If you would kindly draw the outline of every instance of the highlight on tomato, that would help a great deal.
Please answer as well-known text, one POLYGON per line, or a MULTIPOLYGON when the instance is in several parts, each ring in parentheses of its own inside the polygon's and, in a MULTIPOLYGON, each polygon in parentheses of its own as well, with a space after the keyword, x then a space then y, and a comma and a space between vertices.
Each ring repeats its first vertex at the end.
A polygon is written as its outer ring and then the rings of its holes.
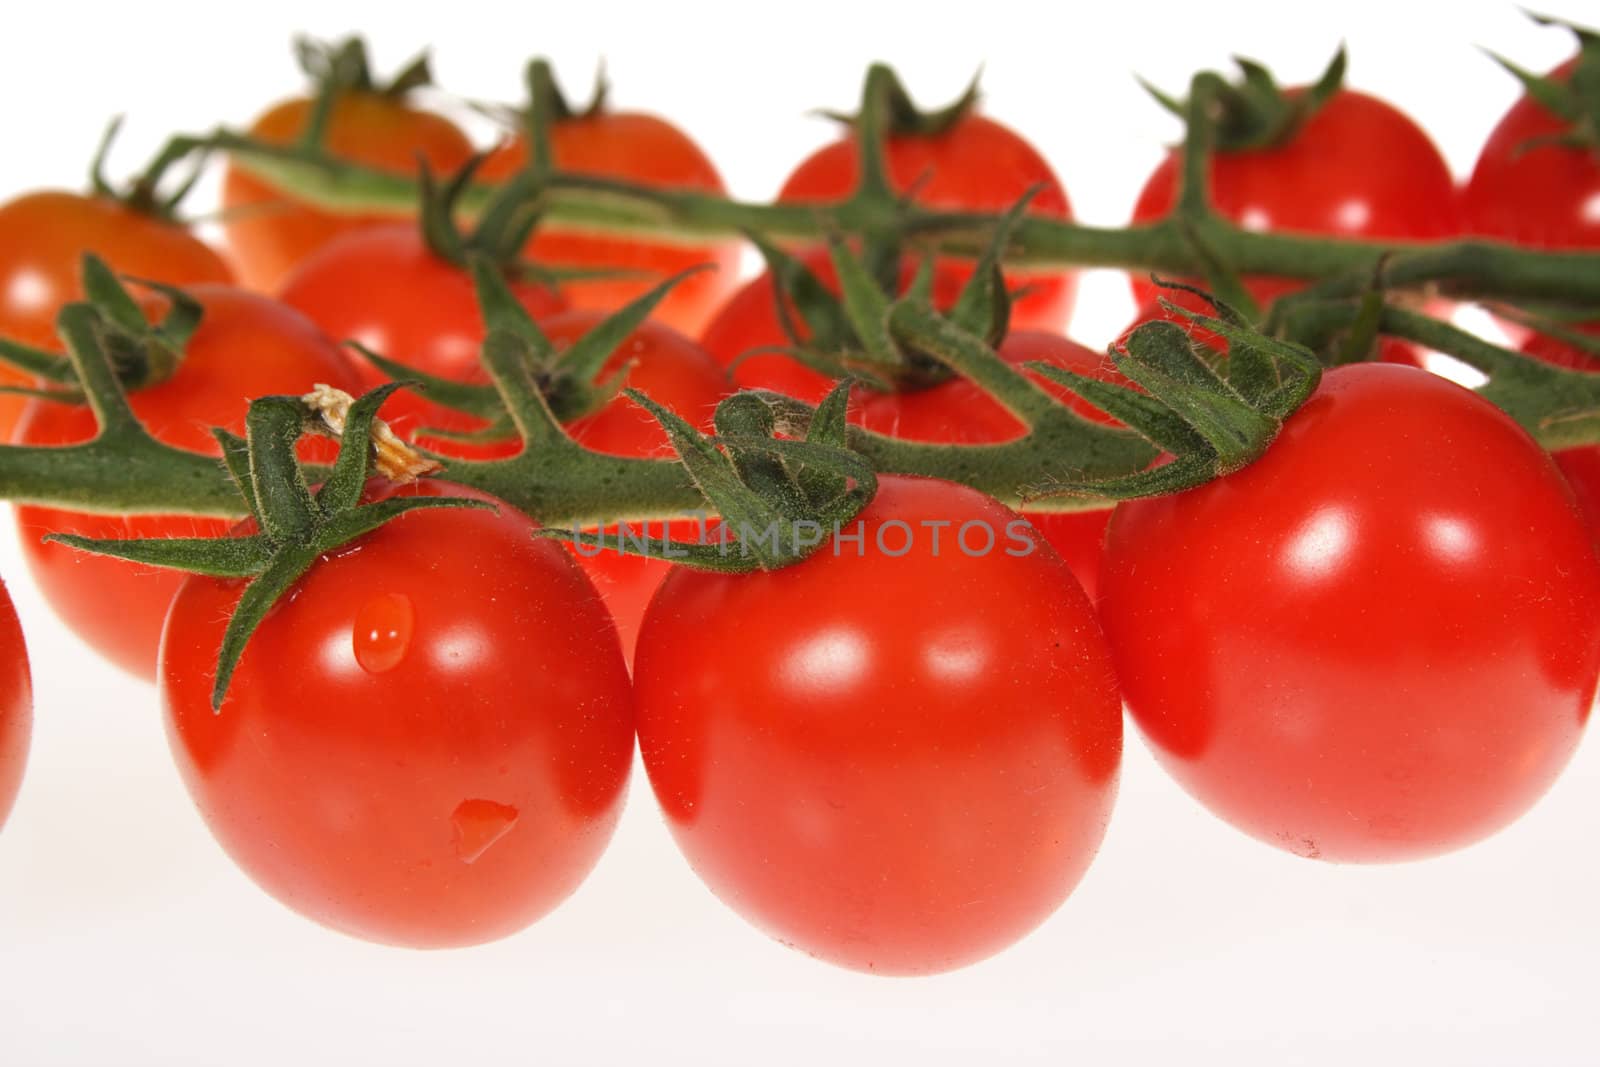
MULTIPOLYGON (((170 294, 152 294, 141 307, 124 291, 107 327, 120 330, 153 357, 127 395, 134 414, 160 443, 209 456, 221 455, 212 426, 242 433, 249 398, 276 393, 304 394, 320 382, 349 390, 359 384, 343 353, 300 314, 267 298, 231 286, 205 284, 170 294), (186 321, 175 330, 150 326, 174 310, 186 321)), ((107 659, 138 677, 154 681, 162 622, 181 578, 174 573, 120 560, 86 556, 40 539, 47 533, 72 533, 95 537, 157 537, 217 535, 229 528, 227 519, 188 515, 94 513, 19 503, 15 512, 22 550, 31 575, 53 610, 78 636, 107 659)), ((95 415, 80 397, 68 394, 59 399, 30 399, 16 427, 20 445, 67 446, 90 440, 99 432, 95 415)), ((304 447, 311 458, 332 456, 330 443, 307 439, 304 447)), ((103 265, 87 267, 110 279, 103 265)))
MULTIPOLYGON (((574 277, 563 285, 563 294, 575 309, 607 312, 641 296, 663 278, 703 264, 716 267, 686 278, 656 309, 657 318, 691 336, 699 331, 717 305, 736 286, 741 247, 737 240, 708 240, 702 243, 675 243, 589 232, 549 219, 535 228, 523 252, 527 259, 553 267, 592 271, 592 277, 574 277)), ((658 189, 724 195, 724 182, 708 155, 689 135, 671 121, 647 112, 615 110, 609 104, 610 85, 600 75, 590 102, 578 109, 568 102, 557 85, 547 61, 536 59, 528 67, 529 108, 544 118, 549 162, 564 173, 633 182, 658 189)), ((513 117, 523 128, 487 155, 480 176, 486 181, 504 181, 531 165, 526 112, 513 117)))
MULTIPOLYGON (((1073 217, 1067 194, 1048 162, 1024 136, 979 112, 976 82, 955 103, 934 112, 919 111, 898 79, 887 67, 875 66, 869 71, 866 95, 882 92, 889 96, 889 125, 883 147, 889 189, 928 210, 1000 212, 1008 209, 1032 189, 1035 193, 1027 209, 1029 214, 1063 220, 1073 217)), ((835 204, 848 199, 857 189, 861 175, 857 117, 834 116, 851 128, 843 136, 802 160, 779 189, 777 202, 835 204)), ((1013 308, 1013 320, 1019 328, 1062 329, 1070 316, 1076 291, 1076 276, 1066 271, 1007 269, 1008 285, 1021 291, 1013 308)), ((939 285, 958 290, 971 275, 971 262, 951 258, 938 261, 939 285)))
MULTIPOLYGON (((533 522, 501 503, 495 510, 446 508, 407 514, 320 558, 274 606, 251 637, 219 709, 211 701, 223 631, 244 590, 240 581, 197 576, 185 580, 173 602, 162 645, 159 686, 174 758, 201 814, 221 845, 252 879, 289 908, 334 929, 374 941, 416 948, 473 945, 514 934, 568 897, 597 862, 620 815, 633 752, 632 695, 613 626, 592 585, 560 546, 535 538, 533 522)), ((364 500, 369 504, 416 495, 471 495, 468 490, 424 480, 403 488, 374 482, 364 500)))
POLYGON ((1108 528, 1099 607, 1129 711, 1166 769, 1208 808, 1244 832, 1303 856, 1348 863, 1415 859, 1470 845, 1517 819, 1546 791, 1579 743, 1600 674, 1600 563, 1576 502, 1550 458, 1510 418, 1482 398, 1437 376, 1403 366, 1359 364, 1333 369, 1262 457, 1240 470, 1187 492, 1119 504, 1108 528))
MULTIPOLYGON (((247 134, 256 140, 275 145, 314 143, 336 158, 414 178, 423 164, 437 173, 454 173, 472 157, 473 147, 466 135, 449 118, 410 103, 411 94, 431 80, 425 56, 415 59, 387 84, 379 84, 371 74, 365 47, 358 37, 332 45, 303 39, 296 42, 297 56, 315 92, 277 102, 252 122, 247 134)), ((244 283, 259 291, 274 293, 297 264, 335 237, 378 223, 398 221, 394 214, 333 213, 300 201, 231 158, 224 171, 222 184, 223 228, 228 249, 244 283)))
MULTIPOLYGON (((1223 112, 1209 169, 1210 206, 1223 217, 1251 231, 1410 241, 1443 240, 1461 234, 1457 190, 1447 162, 1424 130, 1408 116, 1383 99, 1343 86, 1344 56, 1342 49, 1315 85, 1279 89, 1260 65, 1240 60, 1247 82, 1223 91, 1218 102, 1223 112)), ((1182 162, 1182 151, 1174 148, 1149 177, 1140 192, 1133 214, 1134 223, 1150 223, 1167 217, 1176 205, 1182 162)), ((1284 278, 1245 278, 1247 288, 1258 301, 1268 301, 1303 284, 1284 278)), ((1131 279, 1136 301, 1143 306, 1157 295, 1148 278, 1135 273, 1131 279)), ((1183 118, 1187 105, 1158 95, 1163 103, 1183 118)))
POLYGON ((32 690, 30 668, 21 626, 5 584, 0 581, 0 828, 4 825, 12 809, 20 787, 27 759, 32 726, 32 690))

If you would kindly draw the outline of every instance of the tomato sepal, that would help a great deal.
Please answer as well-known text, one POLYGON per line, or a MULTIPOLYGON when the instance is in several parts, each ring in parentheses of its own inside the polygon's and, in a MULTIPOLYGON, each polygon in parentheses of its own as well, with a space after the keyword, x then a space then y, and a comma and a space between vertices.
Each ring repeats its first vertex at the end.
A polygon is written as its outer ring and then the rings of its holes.
POLYGON ((258 532, 238 537, 106 539, 60 534, 47 534, 45 541, 63 544, 78 550, 164 568, 249 582, 224 632, 212 695, 212 710, 220 710, 232 676, 251 637, 276 602, 324 555, 413 510, 437 507, 494 508, 489 501, 457 497, 395 497, 364 504, 360 501, 369 476, 377 409, 403 382, 378 387, 352 403, 345 416, 340 450, 331 474, 316 492, 310 488, 295 451, 312 413, 306 399, 286 396, 264 397, 250 403, 245 449, 234 435, 217 430, 228 470, 248 504, 258 532))

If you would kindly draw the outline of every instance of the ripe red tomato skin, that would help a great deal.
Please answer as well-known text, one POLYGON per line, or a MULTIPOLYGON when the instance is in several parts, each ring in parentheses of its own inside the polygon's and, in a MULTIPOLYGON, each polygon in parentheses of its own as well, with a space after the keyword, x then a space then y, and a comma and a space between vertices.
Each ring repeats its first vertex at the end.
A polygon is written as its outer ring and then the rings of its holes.
POLYGON ((20 787, 27 759, 32 727, 32 690, 30 668, 21 626, 4 583, 0 581, 0 829, 4 826, 11 811, 20 787))
MULTIPOLYGON (((54 322, 62 305, 81 298, 82 256, 93 251, 120 273, 169 284, 226 283, 233 279, 228 266, 214 250, 181 226, 139 213, 110 198, 59 191, 41 191, 23 195, 0 206, 0 336, 29 346, 61 351, 54 322)), ((0 395, 0 441, 8 441, 26 398, 0 395)), ((0 385, 30 384, 26 375, 0 364, 0 385)))
POLYGON ((1187 493, 1119 505, 1109 526, 1099 607, 1131 714, 1168 770, 1207 807, 1246 833, 1295 852, 1333 861, 1376 862, 1418 858, 1465 846, 1508 824, 1544 793, 1579 741, 1600 671, 1600 567, 1574 501, 1548 459, 1519 427, 1480 398, 1438 377, 1406 367, 1361 363, 1332 370, 1264 457, 1237 473, 1187 493))
MULTIPOLYGON (((1525 94, 1511 107, 1489 135, 1463 193, 1464 215, 1472 233, 1539 248, 1564 249, 1600 248, 1600 218, 1592 208, 1600 194, 1600 164, 1588 148, 1551 143, 1550 139, 1568 132, 1567 124, 1525 94)), ((1550 73, 1552 78, 1566 80, 1575 64, 1569 60, 1550 73)))
MULTIPOLYGON (((311 319, 334 341, 357 341, 375 353, 438 377, 462 381, 487 381, 479 360, 485 329, 471 276, 466 270, 433 254, 414 223, 371 226, 335 237, 301 262, 285 281, 279 298, 311 319)), ((469 429, 482 423, 428 401, 423 393, 403 390, 385 404, 382 415, 396 431, 408 437, 421 428, 469 429)), ((546 285, 515 281, 511 291, 535 319, 564 311, 565 301, 546 285)), ((353 359, 366 387, 387 382, 387 375, 363 358, 353 359)), ((517 449, 490 448, 480 452, 460 449, 450 453, 483 458, 511 454, 517 449)))
MULTIPOLYGON (((231 286, 196 285, 188 290, 206 309, 177 372, 165 382, 129 394, 133 410, 157 439, 178 448, 210 455, 220 454, 209 428, 220 425, 242 435, 249 397, 303 393, 319 382, 356 392, 358 383, 344 355, 300 315, 268 299, 231 286)), ((92 555, 40 540, 47 532, 73 533, 94 537, 217 536, 229 527, 227 520, 189 516, 92 514, 21 504, 15 509, 23 554, 33 577, 54 609, 80 637, 113 662, 136 676, 154 681, 159 637, 168 605, 182 580, 180 573, 92 555)), ((16 429, 19 444, 62 445, 90 440, 97 430, 88 407, 31 401, 16 429)), ((307 439, 301 453, 310 459, 331 460, 336 449, 331 441, 307 439)))
MULTIPOLYGON (((662 278, 706 262, 718 268, 684 279, 657 307, 652 317, 693 336, 737 282, 741 245, 727 240, 692 246, 653 243, 632 238, 606 237, 562 230, 552 225, 536 229, 523 254, 532 261, 554 266, 638 270, 656 278, 573 280, 562 289, 575 309, 612 311, 642 294, 662 278)), ((555 165, 568 172, 627 180, 659 188, 723 195, 724 183, 708 156, 683 131, 655 115, 627 112, 603 112, 561 119, 550 127, 550 146, 555 165)), ((486 182, 507 178, 526 164, 526 143, 520 136, 488 155, 479 173, 486 182)))
POLYGON ((954 530, 967 520, 985 521, 1001 532, 1016 515, 972 490, 926 479, 884 476, 877 500, 863 513, 868 547, 861 559, 846 545, 775 572, 731 577, 677 569, 664 581, 644 620, 636 666, 640 752, 671 829, 696 872, 736 911, 784 942, 835 964, 887 974, 921 974, 957 967, 995 953, 1043 920, 1074 887, 1098 845, 1113 797, 1122 746, 1116 684, 1091 608, 1047 545, 1020 559, 996 552, 974 558, 954 549, 954 530), (872 547, 881 523, 951 521, 938 556, 920 527, 911 553, 891 560, 872 547))
MULTIPOLYGON (((162 645, 161 695, 174 757, 204 819, 225 850, 270 894, 310 918, 358 937, 409 947, 449 947, 486 942, 518 931, 566 899, 597 861, 621 812, 632 757, 633 701, 611 623, 589 583, 557 545, 534 538, 532 522, 503 504, 498 511, 437 510, 412 513, 321 560, 270 613, 247 647, 220 713, 208 704, 222 630, 240 583, 191 577, 175 599, 162 645), (397 597, 413 606, 411 635, 370 671, 358 659, 364 608, 397 597)), ((403 489, 376 483, 369 495, 474 495, 470 491, 426 481, 403 489)))
MULTIPOLYGON (((968 114, 943 133, 933 136, 891 136, 885 145, 890 185, 899 194, 915 187, 917 204, 936 210, 999 212, 1011 208, 1032 186, 1042 186, 1027 209, 1030 215, 1065 220, 1073 216, 1063 187, 1047 161, 1022 136, 984 115, 968 114)), ((854 192, 859 174, 859 150, 854 138, 848 134, 805 158, 785 181, 778 195, 779 203, 838 202, 854 192)), ((1076 291, 1076 277, 1068 272, 1013 270, 1006 273, 1012 288, 1029 287, 1013 307, 1013 323, 1020 328, 1062 329, 1070 315, 1076 291)), ((958 288, 971 274, 970 264, 949 259, 938 265, 941 284, 958 288)))
MULTIPOLYGON (((368 226, 396 222, 406 214, 361 215, 329 213, 292 200, 281 191, 232 164, 223 172, 222 201, 228 216, 224 224, 225 238, 242 280, 257 291, 276 292, 297 264, 333 238, 368 226)), ((437 175, 454 173, 470 159, 474 149, 464 133, 446 118, 376 93, 344 93, 335 103, 326 127, 325 146, 334 156, 407 175, 417 174, 421 156, 437 175)), ((274 105, 254 121, 249 135, 269 143, 289 144, 303 133, 312 101, 297 97, 274 105)))
MULTIPOLYGON (((1387 103, 1357 90, 1341 89, 1284 144, 1265 149, 1217 153, 1213 159, 1210 186, 1213 205, 1221 215, 1251 230, 1405 240, 1442 240, 1457 236, 1461 228, 1458 195, 1447 163, 1427 135, 1412 119, 1387 103)), ((1175 204, 1180 156, 1174 151, 1164 159, 1142 189, 1133 214, 1135 223, 1152 222, 1166 216, 1175 204)), ((1265 302, 1304 284, 1277 278, 1249 279, 1252 295, 1265 302)), ((1158 292, 1145 276, 1135 274, 1131 279, 1136 301, 1143 306, 1158 292)))

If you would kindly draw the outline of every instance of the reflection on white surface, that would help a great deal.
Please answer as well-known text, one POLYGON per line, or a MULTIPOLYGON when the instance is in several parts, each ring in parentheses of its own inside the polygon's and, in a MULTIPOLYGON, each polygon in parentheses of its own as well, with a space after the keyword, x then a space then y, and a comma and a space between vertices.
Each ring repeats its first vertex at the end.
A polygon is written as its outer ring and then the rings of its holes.
POLYGON ((1288 566, 1299 575, 1306 577, 1325 577, 1340 569, 1352 537, 1351 520, 1342 508, 1330 507, 1315 512, 1302 526, 1289 543, 1285 556, 1288 566))

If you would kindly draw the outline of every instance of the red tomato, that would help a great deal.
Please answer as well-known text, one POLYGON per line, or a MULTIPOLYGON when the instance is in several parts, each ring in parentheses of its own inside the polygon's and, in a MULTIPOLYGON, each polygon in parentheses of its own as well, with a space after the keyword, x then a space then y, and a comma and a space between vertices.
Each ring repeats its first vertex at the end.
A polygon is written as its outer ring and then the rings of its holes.
MULTIPOLYGON (((275 292, 300 262, 333 238, 373 224, 396 221, 396 214, 372 215, 331 213, 294 201, 291 196, 231 163, 224 172, 222 192, 226 241, 244 282, 260 291, 275 292)), ((474 149, 464 133, 445 117, 412 107, 399 99, 377 93, 351 91, 340 95, 330 111, 324 143, 328 153, 345 160, 410 176, 417 174, 421 157, 436 175, 455 172, 471 158, 474 149)), ((271 144, 292 144, 302 135, 313 103, 306 98, 283 100, 260 116, 249 130, 250 136, 271 144)))
MULTIPOLYGON (((1589 147, 1562 145, 1550 142, 1568 131, 1568 124, 1526 94, 1510 109, 1489 135, 1464 192, 1464 214, 1470 232, 1537 248, 1568 249, 1600 248, 1600 158, 1589 147)), ((1554 70, 1549 77, 1565 81, 1575 64, 1571 60, 1554 70)))
MULTIPOLYGON (((676 287, 656 309, 654 316, 690 335, 699 331, 715 307, 736 284, 741 244, 733 239, 694 245, 652 242, 628 237, 609 237, 563 229, 553 223, 539 227, 523 252, 528 259, 549 266, 649 272, 647 277, 566 282, 562 291, 576 309, 612 311, 639 296, 664 277, 706 262, 719 268, 690 277, 676 287)), ((550 127, 550 146, 554 164, 565 172, 625 180, 657 188, 722 195, 726 189, 714 165, 697 144, 675 125, 650 114, 603 112, 561 119, 550 127)), ((485 180, 504 180, 527 165, 527 143, 520 137, 489 154, 479 174, 485 180)))
POLYGON ((1237 473, 1184 493, 1119 505, 1108 529, 1100 611, 1129 709, 1163 763, 1206 807, 1248 834, 1302 855, 1336 861, 1394 861, 1436 854, 1477 841, 1514 820, 1543 794, 1570 757, 1585 725, 1600 669, 1600 565, 1574 500, 1547 456, 1510 418, 1470 391, 1413 368, 1368 363, 1333 369, 1263 457, 1237 473))
MULTIPOLYGON (((161 695, 176 762, 204 819, 225 850, 257 883, 290 908, 338 930, 375 941, 415 947, 465 946, 509 935, 550 911, 576 888, 602 853, 622 808, 632 755, 633 701, 613 628, 590 583, 557 545, 534 538, 532 521, 503 504, 498 512, 450 509, 413 512, 361 538, 357 546, 325 555, 270 612, 248 644, 220 712, 212 712, 210 696, 224 626, 243 589, 242 583, 196 576, 185 581, 174 601, 161 648, 161 695)), ((466 494, 464 490, 425 482, 399 490, 382 482, 370 496, 466 494)))
MULTIPOLYGON (((211 427, 223 427, 242 435, 249 398, 274 394, 301 394, 320 382, 353 391, 360 387, 342 353, 299 314, 263 297, 228 286, 199 285, 188 290, 204 306, 204 316, 177 371, 165 381, 129 394, 133 410, 157 439, 175 447, 209 455, 220 455, 211 427)), ((35 580, 56 612, 92 647, 126 670, 153 681, 162 621, 183 576, 175 572, 82 553, 61 545, 40 543, 45 533, 58 532, 105 538, 220 535, 230 526, 226 520, 191 516, 90 514, 22 504, 16 511, 24 555, 35 580)), ((97 429, 89 407, 31 400, 18 425, 17 441, 30 445, 62 445, 91 440, 97 429)), ((330 441, 307 439, 307 458, 331 460, 334 450, 330 441)))
MULTIPOLYGON (((1427 135, 1411 118, 1385 102, 1355 90, 1338 90, 1287 142, 1270 148, 1220 152, 1213 157, 1210 177, 1212 204, 1222 216, 1250 230, 1406 241, 1450 239, 1459 233, 1458 195, 1448 165, 1427 135)), ((1148 179, 1134 209, 1134 222, 1147 223, 1165 217, 1174 207, 1180 163, 1180 153, 1172 152, 1148 179)), ((1252 278, 1250 288, 1257 300, 1268 301, 1303 284, 1284 278, 1252 278)), ((1132 277, 1136 300, 1143 306, 1157 291, 1144 276, 1132 277)))
MULTIPOLYGON (((463 268, 433 254, 416 224, 403 223, 364 229, 332 240, 303 262, 285 282, 280 299, 307 316, 335 341, 355 340, 380 355, 442 378, 484 382, 479 355, 485 330, 471 275, 463 268)), ((474 422, 424 399, 419 393, 401 392, 385 405, 384 415, 397 431, 407 433, 424 426, 461 430, 474 422)), ((511 291, 533 317, 546 317, 564 309, 564 301, 547 286, 532 282, 513 282, 511 291)), ((358 370, 368 387, 389 379, 365 359, 355 359, 358 370)))
MULTIPOLYGON (((1600 446, 1582 446, 1552 453, 1554 460, 1573 489, 1591 530, 1600 535, 1600 446)), ((1555 338, 1538 334, 1531 334, 1520 349, 1527 354, 1557 366, 1589 371, 1600 371, 1600 358, 1555 338)), ((1591 326, 1590 331, 1600 333, 1600 326, 1591 326)))
POLYGON ((4 825, 16 798, 23 774, 30 741, 32 717, 32 692, 30 671, 22 630, 13 605, 4 584, 0 582, 0 826, 4 825))
POLYGON ((636 670, 640 744, 646 767, 673 834, 697 873, 731 907, 781 941, 836 964, 885 974, 919 974, 955 968, 1005 948, 1047 917, 1074 888, 1098 848, 1113 802, 1122 746, 1117 685, 1091 607, 1063 565, 1015 514, 971 489, 940 481, 886 475, 876 499, 861 515, 862 549, 840 540, 798 564, 771 572, 732 576, 676 568, 661 586, 644 619, 636 670), (1014 530, 1033 551, 1015 557, 1014 530), (937 550, 929 523, 944 523, 937 550), (969 525, 965 552, 956 538, 969 525))
MULTIPOLYGON (((982 115, 968 114, 938 135, 895 135, 886 142, 886 158, 890 185, 898 194, 916 188, 915 202, 928 210, 1000 212, 1010 208, 1032 187, 1043 186, 1027 208, 1030 215, 1065 220, 1072 217, 1067 195, 1049 164, 1029 142, 1014 131, 982 115)), ((859 149, 851 134, 813 153, 787 178, 778 195, 779 202, 831 203, 844 199, 856 190, 859 172, 859 149)), ((1019 327, 1061 329, 1070 316, 1076 289, 1076 277, 1069 272, 1013 270, 1006 273, 1010 288, 1029 287, 1013 307, 1013 324, 1019 327)), ((950 259, 939 264, 943 283, 956 290, 971 274, 971 263, 950 259)))
MULTIPOLYGON (((82 298, 82 257, 87 251, 97 254, 119 273, 170 284, 223 283, 231 281, 231 272, 216 252, 180 225, 134 211, 111 198, 47 191, 28 194, 0 206, 0 336, 34 347, 61 350, 54 323, 62 305, 82 298)), ((0 440, 9 440, 26 398, 0 395, 0 440)), ((0 385, 31 384, 23 373, 0 364, 0 385)))

